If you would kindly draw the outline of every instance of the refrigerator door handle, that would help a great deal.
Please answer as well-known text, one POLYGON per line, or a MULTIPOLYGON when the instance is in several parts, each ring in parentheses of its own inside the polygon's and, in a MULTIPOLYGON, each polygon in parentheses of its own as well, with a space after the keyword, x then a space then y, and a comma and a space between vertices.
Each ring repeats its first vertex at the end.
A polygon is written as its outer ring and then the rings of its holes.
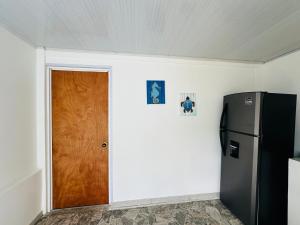
POLYGON ((224 138, 224 137, 226 130, 226 125, 225 123, 224 125, 226 116, 228 105, 226 102, 223 107, 222 113, 221 116, 219 132, 221 146, 222 152, 225 157, 226 153, 226 144, 224 138))
POLYGON ((225 157, 226 155, 226 150, 225 139, 224 141, 225 137, 224 139, 225 133, 227 131, 223 130, 220 129, 220 135, 219 133, 220 137, 220 140, 222 152, 225 157))
POLYGON ((222 113, 221 115, 220 126, 220 130, 224 130, 226 128, 226 124, 224 124, 225 122, 225 118, 227 117, 225 117, 227 113, 228 105, 228 103, 225 103, 223 107, 222 113))

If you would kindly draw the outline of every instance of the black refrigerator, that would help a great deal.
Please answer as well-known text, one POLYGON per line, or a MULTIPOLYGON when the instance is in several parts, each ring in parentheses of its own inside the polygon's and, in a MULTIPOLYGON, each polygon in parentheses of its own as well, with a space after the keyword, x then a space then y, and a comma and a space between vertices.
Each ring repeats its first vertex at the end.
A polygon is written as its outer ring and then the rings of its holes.
POLYGON ((220 125, 220 139, 222 151, 221 166, 220 198, 224 205, 246 225, 287 225, 288 172, 288 159, 294 156, 294 136, 295 124, 296 102, 297 96, 289 94, 279 94, 263 92, 249 92, 228 95, 224 97, 223 108, 220 125))

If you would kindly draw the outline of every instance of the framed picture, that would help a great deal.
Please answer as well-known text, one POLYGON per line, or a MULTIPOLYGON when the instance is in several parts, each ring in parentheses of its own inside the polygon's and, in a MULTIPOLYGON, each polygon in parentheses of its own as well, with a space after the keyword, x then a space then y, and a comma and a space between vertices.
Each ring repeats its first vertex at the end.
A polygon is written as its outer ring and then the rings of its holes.
POLYGON ((165 81, 161 80, 147 80, 146 84, 147 92, 147 104, 165 104, 165 81))
POLYGON ((181 93, 180 96, 180 115, 183 116, 195 116, 197 115, 196 100, 196 93, 181 93))

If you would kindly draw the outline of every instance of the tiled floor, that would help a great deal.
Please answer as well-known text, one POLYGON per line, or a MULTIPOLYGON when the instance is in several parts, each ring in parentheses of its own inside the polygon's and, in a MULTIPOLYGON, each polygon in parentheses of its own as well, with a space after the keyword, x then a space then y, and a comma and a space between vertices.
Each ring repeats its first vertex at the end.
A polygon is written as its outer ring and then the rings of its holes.
POLYGON ((98 206, 60 210, 54 211, 48 215, 43 217, 36 225, 105 225, 109 224, 116 225, 242 225, 242 223, 237 219, 223 206, 219 200, 214 200, 212 201, 204 201, 167 205, 163 205, 129 209, 117 210, 109 210, 105 207, 98 206))

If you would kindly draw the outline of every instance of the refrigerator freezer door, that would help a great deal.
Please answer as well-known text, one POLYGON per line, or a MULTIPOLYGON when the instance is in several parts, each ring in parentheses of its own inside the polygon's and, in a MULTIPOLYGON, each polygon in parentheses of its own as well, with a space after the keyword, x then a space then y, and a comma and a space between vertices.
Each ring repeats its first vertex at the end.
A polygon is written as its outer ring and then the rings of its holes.
POLYGON ((258 153, 258 145, 259 141, 258 137, 255 137, 231 132, 227 132, 227 142, 226 155, 222 155, 221 176, 221 184, 220 197, 222 202, 246 225, 256 225, 256 220, 257 185, 258 153))
POLYGON ((224 104, 227 108, 227 112, 223 119, 225 121, 223 125, 226 129, 247 134, 255 135, 259 136, 259 126, 260 116, 261 100, 262 92, 250 92, 248 93, 243 93, 228 95, 224 97, 224 104))

